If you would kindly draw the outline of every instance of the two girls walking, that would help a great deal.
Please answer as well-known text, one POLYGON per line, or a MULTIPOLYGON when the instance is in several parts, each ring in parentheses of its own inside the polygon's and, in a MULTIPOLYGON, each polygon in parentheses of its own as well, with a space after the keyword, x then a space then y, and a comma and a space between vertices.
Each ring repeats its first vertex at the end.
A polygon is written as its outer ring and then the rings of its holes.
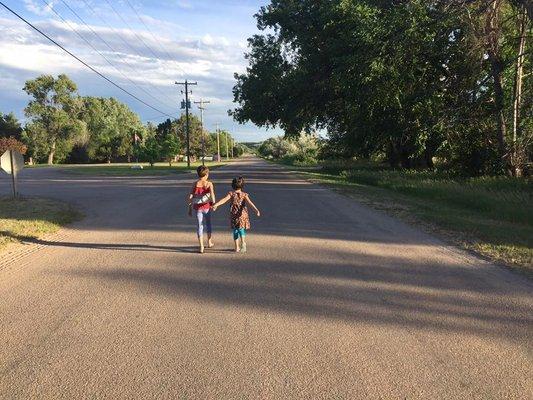
POLYGON ((247 249, 246 242, 246 230, 250 228, 250 223, 248 209, 249 205, 255 212, 259 218, 260 212, 250 198, 249 194, 243 191, 245 182, 243 177, 234 178, 232 182, 232 190, 222 199, 216 203, 214 185, 209 179, 209 169, 205 166, 201 166, 197 168, 198 179, 194 184, 188 197, 189 211, 189 216, 195 211, 197 219, 197 232, 199 244, 199 252, 203 254, 205 250, 204 241, 204 223, 207 234, 209 248, 214 246, 212 239, 212 227, 211 216, 212 212, 225 203, 230 202, 230 221, 235 247, 235 252, 240 252, 245 253, 247 249))

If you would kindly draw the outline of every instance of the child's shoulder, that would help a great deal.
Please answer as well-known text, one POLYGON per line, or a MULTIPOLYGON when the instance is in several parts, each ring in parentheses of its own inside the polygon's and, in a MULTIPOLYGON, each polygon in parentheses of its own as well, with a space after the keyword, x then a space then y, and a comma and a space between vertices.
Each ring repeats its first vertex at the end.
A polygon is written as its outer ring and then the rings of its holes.
POLYGON ((195 185, 200 187, 201 186, 205 188, 209 188, 215 185, 210 181, 205 181, 201 179, 199 179, 195 181, 195 185))

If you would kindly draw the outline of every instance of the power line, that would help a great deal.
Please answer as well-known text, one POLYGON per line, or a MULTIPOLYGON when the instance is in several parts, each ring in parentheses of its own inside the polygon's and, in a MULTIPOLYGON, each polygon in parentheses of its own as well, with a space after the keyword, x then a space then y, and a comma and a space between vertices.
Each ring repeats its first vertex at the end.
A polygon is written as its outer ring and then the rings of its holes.
MULTIPOLYGON (((102 37, 73 9, 63 0, 60 0, 86 27, 114 53, 120 53, 116 50, 102 37)), ((171 109, 175 107, 166 103, 155 97, 145 89, 137 84, 123 73, 119 71, 129 81, 138 88, 150 97, 160 103, 171 109)), ((127 59, 124 58, 122 61, 134 72, 139 75, 142 73, 130 65, 127 59)), ((154 85, 154 89, 157 89, 168 101, 173 102, 171 98, 159 90, 154 85)))
POLYGON ((0 5, 1 5, 10 12, 29 26, 44 37, 78 61, 95 73, 114 86, 146 106, 152 109, 161 114, 171 117, 170 115, 149 104, 135 95, 130 92, 119 85, 104 75, 96 69, 84 61, 68 50, 45 33, 24 18, 1 1, 0 0, 0 5))
MULTIPOLYGON (((100 40, 114 53, 120 53, 116 49, 111 46, 106 40, 91 27, 78 13, 63 0, 60 1, 81 21, 99 40, 100 40)), ((142 73, 132 66, 126 58, 122 61, 134 72, 140 75, 142 73)), ((156 86, 152 87, 161 94, 168 100, 171 102, 175 101, 166 94, 160 90, 156 86)), ((156 99, 156 100, 169 107, 174 109, 174 107, 160 101, 156 99)), ((150 97, 155 98, 151 94, 147 93, 150 97)), ((133 48, 131 49, 135 52, 133 48)), ((141 88, 144 92, 145 90, 141 88)))
MULTIPOLYGON (((159 115, 154 117, 148 118, 144 118, 145 121, 151 121, 159 119, 163 117, 168 116, 168 115, 164 114, 166 115, 159 115)), ((172 114, 171 116, 174 118, 176 118, 181 114, 172 114)))
POLYGON ((115 8, 109 0, 105 0, 106 3, 110 6, 113 11, 127 27, 137 38, 152 54, 156 60, 159 60, 159 57, 150 46, 147 45, 143 38, 136 33, 122 16, 121 14, 117 12, 115 8))
MULTIPOLYGON (((104 18, 98 13, 95 10, 90 3, 86 0, 82 0, 86 6, 92 13, 96 17, 106 26, 113 31, 114 34, 121 40, 123 44, 127 47, 134 53, 141 57, 145 57, 139 53, 139 51, 132 47, 130 43, 127 42, 117 30, 104 20, 104 18)), ((153 88, 163 95, 163 96, 168 98, 168 95, 155 86, 153 88)))
MULTIPOLYGON (((133 6, 129 0, 125 0, 128 5, 134 12, 139 20, 146 29, 151 36, 158 44, 163 51, 168 56, 170 60, 173 58, 170 54, 161 43, 155 36, 152 31, 146 24, 141 17, 137 11, 133 6)), ((185 74, 185 73, 178 64, 178 68, 185 74)))
MULTIPOLYGON (((52 5, 45 0, 40 0, 49 7, 49 9, 71 28, 74 33, 78 36, 86 43, 95 51, 112 67, 118 72, 126 79, 132 84, 143 92, 150 97, 163 105, 172 109, 172 107, 164 103, 160 100, 153 96, 147 91, 143 88, 139 86, 130 78, 121 71, 103 54, 90 42, 82 35, 78 32, 74 26, 68 21, 56 10, 52 6, 52 5)), ((65 5, 64 1, 62 1, 65 5)))

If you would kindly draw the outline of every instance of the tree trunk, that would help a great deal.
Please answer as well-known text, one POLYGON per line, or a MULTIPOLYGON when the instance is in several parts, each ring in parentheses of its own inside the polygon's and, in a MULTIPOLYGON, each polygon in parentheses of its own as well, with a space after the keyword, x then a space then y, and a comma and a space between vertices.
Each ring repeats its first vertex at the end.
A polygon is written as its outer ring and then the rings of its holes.
POLYGON ((389 164, 391 168, 398 168, 399 166, 399 157, 397 149, 395 144, 393 140, 392 139, 388 147, 387 154, 387 159, 389 164))
POLYGON ((489 61, 491 66, 491 73, 493 78, 494 92, 494 100, 495 106, 494 113, 497 129, 498 152, 502 161, 505 161, 506 153, 505 145, 506 127, 504 109, 503 73, 504 69, 499 43, 500 35, 500 30, 499 26, 502 0, 494 0, 491 8, 488 12, 486 29, 489 61))
POLYGON ((533 2, 530 1, 532 0, 518 0, 518 1, 522 6, 524 10, 525 15, 531 20, 533 20, 533 2))
POLYGON ((424 167, 427 168, 433 169, 434 167, 433 157, 434 153, 429 149, 428 150, 427 146, 424 152, 424 167))
POLYGON ((55 153, 56 147, 56 145, 55 140, 52 144, 51 149, 48 156, 48 165, 53 165, 55 153))
POLYGON ((520 156, 520 148, 519 150, 517 140, 520 135, 520 111, 522 100, 523 71, 524 67, 525 57, 527 17, 525 6, 520 10, 519 19, 519 36, 518 54, 515 69, 515 74, 513 94, 513 144, 512 163, 513 175, 517 176, 521 176, 522 172, 520 156))
POLYGON ((412 168, 412 165, 410 157, 405 151, 401 151, 400 154, 400 164, 403 170, 404 169, 408 169, 412 168))

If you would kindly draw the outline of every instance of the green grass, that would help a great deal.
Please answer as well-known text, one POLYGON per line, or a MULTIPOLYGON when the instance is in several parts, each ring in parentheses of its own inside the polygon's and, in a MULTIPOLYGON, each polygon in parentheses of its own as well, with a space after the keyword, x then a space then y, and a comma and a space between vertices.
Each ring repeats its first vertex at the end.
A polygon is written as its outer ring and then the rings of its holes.
POLYGON ((47 199, 37 198, 31 198, 16 200, 0 197, 0 250, 9 243, 18 242, 25 240, 37 239, 47 234, 56 232, 60 227, 70 223, 80 218, 81 214, 65 203, 47 199))
MULTIPOLYGON (((129 164, 125 163, 115 164, 88 164, 43 166, 43 165, 34 166, 31 168, 57 168, 70 174, 81 175, 104 176, 140 176, 169 175, 191 171, 195 171, 201 163, 191 163, 191 168, 187 167, 186 163, 176 163, 171 166, 166 163, 157 163, 152 167, 146 163, 135 163, 129 164), (132 165, 142 165, 144 169, 132 169, 132 165)), ((218 163, 214 162, 205 162, 210 169, 215 169, 223 165, 223 162, 218 163)))
POLYGON ((347 170, 340 165, 329 163, 319 170, 298 171, 311 179, 338 189, 364 203, 415 223, 424 223, 425 226, 467 249, 473 250, 495 261, 526 270, 533 275, 533 182, 529 179, 522 179, 507 177, 486 177, 460 178, 445 174, 426 171, 404 171, 392 170, 376 164, 351 164, 347 170))

